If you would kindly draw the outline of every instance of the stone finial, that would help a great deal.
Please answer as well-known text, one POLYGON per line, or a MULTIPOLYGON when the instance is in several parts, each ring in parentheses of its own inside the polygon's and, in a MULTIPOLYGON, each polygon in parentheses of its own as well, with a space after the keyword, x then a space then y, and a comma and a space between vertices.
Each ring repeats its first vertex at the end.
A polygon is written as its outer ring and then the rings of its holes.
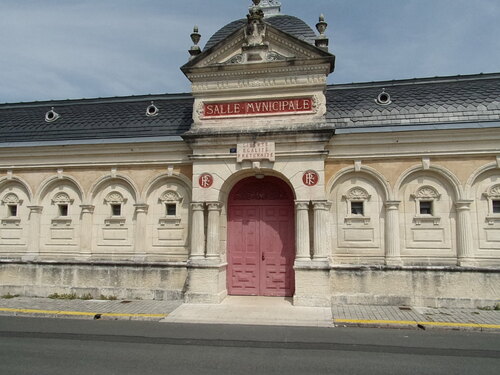
POLYGON ((322 13, 319 18, 319 22, 315 25, 319 33, 319 35, 315 40, 315 45, 319 48, 324 49, 322 50, 328 51, 329 39, 326 37, 325 32, 327 28, 328 24, 325 21, 325 17, 322 13))
POLYGON ((316 27, 321 36, 324 36, 326 30, 328 25, 325 21, 325 17, 322 13, 319 18, 319 22, 316 25, 316 27))
POLYGON ((189 52, 191 56, 190 59, 191 60, 201 53, 201 49, 198 44, 201 38, 201 34, 199 34, 199 31, 198 26, 194 26, 193 31, 190 36, 192 41, 195 44, 190 48, 189 52))

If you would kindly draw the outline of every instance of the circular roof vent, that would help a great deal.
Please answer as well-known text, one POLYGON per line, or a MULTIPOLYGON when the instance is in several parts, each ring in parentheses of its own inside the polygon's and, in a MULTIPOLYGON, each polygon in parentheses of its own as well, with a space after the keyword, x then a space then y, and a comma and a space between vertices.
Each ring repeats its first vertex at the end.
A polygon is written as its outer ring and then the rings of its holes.
POLYGON ((389 93, 385 92, 385 87, 375 100, 376 103, 380 105, 388 105, 392 103, 391 97, 390 97, 389 93))
POLYGON ((49 123, 52 122, 53 122, 60 118, 60 116, 56 111, 55 113, 53 106, 45 115, 45 121, 49 123))
POLYGON ((152 103, 147 107, 146 112, 146 116, 151 117, 157 116, 159 113, 159 109, 154 104, 154 102, 150 102, 152 103))

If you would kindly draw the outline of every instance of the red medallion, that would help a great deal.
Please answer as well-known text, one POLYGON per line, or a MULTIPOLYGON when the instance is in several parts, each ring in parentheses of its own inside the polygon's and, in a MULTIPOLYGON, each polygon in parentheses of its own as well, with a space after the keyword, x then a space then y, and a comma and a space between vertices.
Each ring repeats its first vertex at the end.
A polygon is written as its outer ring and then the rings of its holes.
POLYGON ((201 188, 210 188, 213 184, 213 177, 211 174, 205 173, 199 177, 199 184, 201 188))
POLYGON ((303 176, 303 183, 307 186, 315 186, 319 181, 319 176, 317 172, 316 171, 308 170, 310 171, 306 171, 303 176))

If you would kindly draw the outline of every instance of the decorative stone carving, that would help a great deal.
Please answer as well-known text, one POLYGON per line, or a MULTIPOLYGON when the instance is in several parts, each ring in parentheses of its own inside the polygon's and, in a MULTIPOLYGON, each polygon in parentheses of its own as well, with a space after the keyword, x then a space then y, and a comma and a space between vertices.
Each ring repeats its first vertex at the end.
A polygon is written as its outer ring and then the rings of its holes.
POLYGON ((54 204, 72 204, 74 200, 70 199, 69 195, 63 192, 59 192, 61 193, 58 193, 53 197, 52 202, 54 204))
POLYGON ((2 200, 2 203, 7 204, 21 204, 22 202, 18 197, 16 194, 12 193, 7 193, 2 200))
POLYGON ((243 55, 244 54, 237 54, 225 62, 225 64, 242 64, 244 62, 243 55))
POLYGON ((344 197, 349 200, 354 201, 360 201, 369 200, 371 196, 370 196, 366 190, 360 187, 355 187, 351 189, 350 189, 346 195, 344 197))
POLYGON ((428 199, 439 199, 441 195, 432 187, 430 186, 421 186, 417 191, 412 197, 415 199, 419 200, 428 199))
POLYGON ((126 199, 124 199, 122 195, 118 192, 115 191, 110 193, 106 196, 105 201, 106 203, 111 204, 126 203, 126 199))
POLYGON ((249 13, 247 16, 247 26, 244 30, 246 45, 250 47, 259 46, 263 45, 265 35, 266 31, 266 24, 262 20, 264 16, 263 10, 259 6, 260 1, 254 0, 254 6, 250 8, 249 13))
POLYGON ((272 62, 273 61, 283 61, 287 59, 287 57, 274 51, 271 51, 267 53, 266 57, 266 61, 272 62))
POLYGON ((500 198, 500 183, 489 188, 485 195, 490 198, 500 198))
POLYGON ((182 201, 182 197, 176 192, 171 190, 167 190, 159 197, 160 202, 178 202, 182 201))

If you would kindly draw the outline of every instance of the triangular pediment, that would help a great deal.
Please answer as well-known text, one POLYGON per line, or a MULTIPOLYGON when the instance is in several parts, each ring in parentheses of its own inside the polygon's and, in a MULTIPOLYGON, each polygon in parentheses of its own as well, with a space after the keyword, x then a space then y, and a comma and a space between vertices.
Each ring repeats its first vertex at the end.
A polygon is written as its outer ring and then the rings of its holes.
POLYGON ((293 63, 299 61, 303 64, 312 63, 319 63, 330 62, 332 71, 334 66, 335 56, 326 51, 307 42, 299 39, 268 24, 265 24, 258 41, 258 45, 249 45, 250 36, 247 30, 247 26, 242 27, 234 32, 226 38, 207 50, 204 51, 182 67, 182 71, 186 74, 200 70, 209 69, 222 69, 227 68, 233 70, 238 68, 245 69, 249 67, 246 65, 281 63, 293 63))

